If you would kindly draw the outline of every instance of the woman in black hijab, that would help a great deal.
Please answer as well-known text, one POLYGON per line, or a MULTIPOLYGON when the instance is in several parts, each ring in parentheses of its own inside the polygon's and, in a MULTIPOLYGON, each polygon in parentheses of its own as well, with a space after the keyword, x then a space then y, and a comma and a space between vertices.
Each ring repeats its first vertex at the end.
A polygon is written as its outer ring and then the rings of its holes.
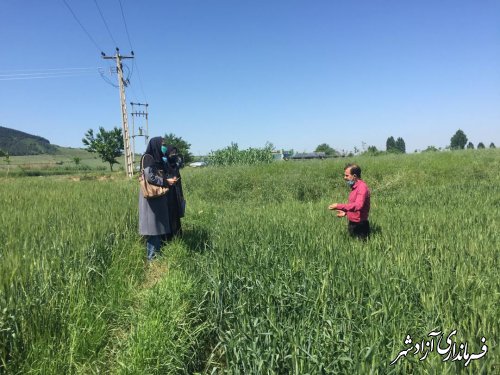
MULTIPOLYGON (((171 231, 169 217, 169 208, 167 195, 149 199, 146 199, 140 191, 139 193, 139 233, 146 237, 147 259, 151 260, 159 254, 162 243, 162 239, 170 235, 171 231)), ((166 165, 163 160, 163 153, 162 148, 167 152, 162 137, 155 137, 150 139, 144 155, 141 159, 142 164, 141 166, 144 170, 144 176, 150 184, 161 186, 174 185, 176 179, 167 176, 166 165)))
POLYGON ((168 144, 166 155, 166 165, 167 177, 176 179, 176 183, 171 186, 169 191, 167 194, 170 230, 170 234, 167 235, 167 239, 170 239, 177 235, 182 235, 181 223, 181 219, 184 215, 185 203, 182 187, 181 175, 180 174, 180 169, 182 165, 182 159, 180 156, 176 147, 168 144))

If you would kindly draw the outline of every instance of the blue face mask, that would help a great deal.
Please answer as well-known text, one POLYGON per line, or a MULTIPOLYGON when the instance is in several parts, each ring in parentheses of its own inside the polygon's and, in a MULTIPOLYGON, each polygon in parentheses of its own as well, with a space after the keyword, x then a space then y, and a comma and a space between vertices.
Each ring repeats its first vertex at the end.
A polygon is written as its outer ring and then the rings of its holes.
POLYGON ((168 161, 167 157, 162 157, 163 162, 166 163, 167 163, 167 159, 168 161))
POLYGON ((352 187, 355 183, 355 181, 353 180, 347 180, 346 183, 349 187, 352 187))
POLYGON ((161 148, 162 153, 165 154, 167 153, 167 147, 162 145, 161 148))

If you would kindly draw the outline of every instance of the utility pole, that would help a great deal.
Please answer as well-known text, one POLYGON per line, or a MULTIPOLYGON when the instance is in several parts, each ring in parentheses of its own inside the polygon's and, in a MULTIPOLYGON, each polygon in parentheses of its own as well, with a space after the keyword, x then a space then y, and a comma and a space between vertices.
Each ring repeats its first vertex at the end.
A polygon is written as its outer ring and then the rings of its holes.
POLYGON ((115 59, 116 61, 118 79, 120 95, 122 118, 122 125, 124 145, 125 159, 126 169, 127 175, 130 179, 133 175, 133 160, 132 151, 130 145, 130 137, 128 127, 128 121, 126 104, 125 89, 128 83, 123 79, 122 59, 130 59, 134 57, 132 52, 132 56, 121 56, 117 47, 115 56, 106 56, 103 52, 102 55, 103 59, 115 59))
POLYGON ((132 164, 135 165, 135 137, 145 137, 146 145, 149 137, 148 130, 148 104, 139 103, 135 103, 131 102, 132 110, 131 114, 132 116, 132 164), (139 117, 143 116, 145 119, 145 132, 143 127, 138 127, 138 134, 135 133, 135 124, 134 117, 139 117), (144 111, 138 111, 134 112, 134 105, 146 107, 144 111))

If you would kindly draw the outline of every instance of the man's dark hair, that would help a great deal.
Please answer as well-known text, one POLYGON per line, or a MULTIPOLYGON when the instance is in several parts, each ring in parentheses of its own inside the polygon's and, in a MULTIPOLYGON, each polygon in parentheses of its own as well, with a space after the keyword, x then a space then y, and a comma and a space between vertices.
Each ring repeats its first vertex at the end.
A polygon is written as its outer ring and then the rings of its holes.
POLYGON ((356 164, 350 163, 345 166, 344 170, 349 169, 351 174, 354 175, 355 175, 359 178, 361 178, 361 168, 356 164))

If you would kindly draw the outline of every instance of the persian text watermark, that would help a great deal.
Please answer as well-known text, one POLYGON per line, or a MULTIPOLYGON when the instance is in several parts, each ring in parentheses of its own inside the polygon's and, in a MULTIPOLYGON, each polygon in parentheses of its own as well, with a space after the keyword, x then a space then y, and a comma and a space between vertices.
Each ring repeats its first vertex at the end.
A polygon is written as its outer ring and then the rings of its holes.
POLYGON ((409 333, 403 343, 408 346, 408 348, 399 352, 397 356, 389 365, 394 365, 400 358, 405 357, 409 354, 414 355, 422 355, 419 359, 421 361, 425 360, 429 353, 435 352, 444 357, 443 362, 450 360, 451 361, 465 361, 464 366, 467 367, 471 361, 479 359, 486 355, 488 348, 485 337, 481 338, 482 347, 481 348, 481 353, 469 353, 469 345, 467 342, 458 344, 451 338, 458 332, 454 330, 446 337, 446 344, 442 343, 444 335, 444 333, 440 331, 433 331, 428 334, 429 340, 423 339, 420 341, 414 343, 409 333))

